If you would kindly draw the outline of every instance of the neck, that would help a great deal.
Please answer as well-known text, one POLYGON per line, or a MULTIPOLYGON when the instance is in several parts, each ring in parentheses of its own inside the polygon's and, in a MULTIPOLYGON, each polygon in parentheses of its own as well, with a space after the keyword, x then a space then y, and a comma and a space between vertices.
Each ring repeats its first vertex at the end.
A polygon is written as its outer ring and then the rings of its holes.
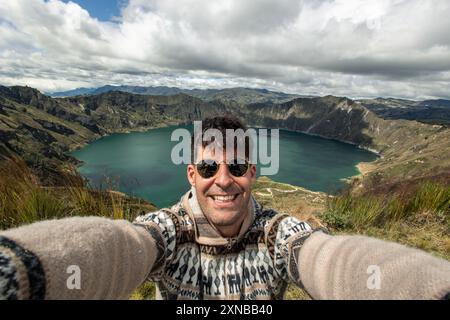
POLYGON ((242 217, 239 223, 229 226, 220 226, 214 225, 222 237, 227 238, 237 237, 244 221, 248 214, 248 210, 242 217))

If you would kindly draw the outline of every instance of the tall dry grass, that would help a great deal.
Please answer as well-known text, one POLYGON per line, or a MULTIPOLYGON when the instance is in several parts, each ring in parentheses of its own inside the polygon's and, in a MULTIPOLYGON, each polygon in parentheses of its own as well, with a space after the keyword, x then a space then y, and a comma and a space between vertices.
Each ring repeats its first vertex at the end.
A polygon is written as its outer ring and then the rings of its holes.
POLYGON ((136 216, 147 211, 152 211, 156 209, 153 205, 143 200, 131 198, 119 192, 111 190, 97 190, 89 187, 81 177, 72 175, 64 175, 64 184, 56 187, 50 187, 42 186, 39 180, 20 158, 11 158, 0 163, 0 229, 6 229, 40 220, 53 219, 74 216, 101 216, 116 219, 124 219, 132 221, 136 216))
POLYGON ((349 192, 345 192, 328 200, 327 208, 320 217, 329 228, 338 233, 357 233, 402 243, 414 247, 425 250, 443 258, 450 260, 450 185, 442 182, 435 182, 425 181, 400 191, 389 194, 380 193, 369 195, 354 195, 349 192))
POLYGON ((327 205, 327 209, 321 218, 332 227, 340 229, 352 228, 362 230, 371 227, 388 227, 400 222, 405 221, 412 223, 418 223, 423 222, 425 217, 430 221, 439 221, 448 224, 450 223, 450 186, 440 183, 424 182, 413 189, 399 194, 383 195, 384 194, 359 196, 354 195, 349 192, 345 192, 337 197, 329 198, 327 205))

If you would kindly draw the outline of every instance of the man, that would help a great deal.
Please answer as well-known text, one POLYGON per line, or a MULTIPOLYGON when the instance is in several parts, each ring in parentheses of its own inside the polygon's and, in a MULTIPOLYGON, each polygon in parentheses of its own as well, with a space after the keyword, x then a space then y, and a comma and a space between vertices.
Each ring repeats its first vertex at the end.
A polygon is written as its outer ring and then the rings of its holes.
MULTIPOLYGON (((331 236, 320 230, 313 230, 307 223, 263 207, 252 197, 251 188, 256 178, 256 166, 248 162, 249 148, 246 140, 245 159, 237 159, 227 148, 209 148, 211 144, 228 145, 219 141, 206 141, 199 145, 193 163, 187 166, 187 177, 192 187, 173 207, 138 217, 133 224, 126 221, 115 221, 103 218, 69 218, 56 221, 44 221, 0 233, 0 297, 6 299, 126 299, 146 278, 156 281, 158 288, 157 297, 165 299, 282 299, 288 282, 292 282, 303 288, 315 299, 447 299, 450 291, 450 263, 414 249, 397 244, 360 236, 331 236)), ((226 116, 203 120, 203 132, 213 128, 225 134, 226 129, 246 129, 238 119, 226 116)))

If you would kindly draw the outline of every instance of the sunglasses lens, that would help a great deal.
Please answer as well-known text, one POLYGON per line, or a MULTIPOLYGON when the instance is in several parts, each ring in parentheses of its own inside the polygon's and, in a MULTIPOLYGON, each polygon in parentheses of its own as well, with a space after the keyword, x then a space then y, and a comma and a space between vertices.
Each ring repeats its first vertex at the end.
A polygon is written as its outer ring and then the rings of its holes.
POLYGON ((232 163, 228 165, 228 167, 230 171, 231 174, 236 177, 240 177, 244 176, 247 172, 249 166, 247 162, 243 163, 232 163))
POLYGON ((216 162, 207 161, 203 161, 197 165, 197 170, 202 177, 205 178, 210 178, 214 176, 217 173, 219 166, 216 162))
MULTIPOLYGON (((197 164, 197 170, 202 177, 206 179, 214 176, 218 172, 219 168, 219 164, 214 161, 204 160, 197 164)), ((232 163, 227 165, 231 174, 236 177, 241 177, 245 175, 248 171, 249 165, 247 161, 244 163, 232 163)))

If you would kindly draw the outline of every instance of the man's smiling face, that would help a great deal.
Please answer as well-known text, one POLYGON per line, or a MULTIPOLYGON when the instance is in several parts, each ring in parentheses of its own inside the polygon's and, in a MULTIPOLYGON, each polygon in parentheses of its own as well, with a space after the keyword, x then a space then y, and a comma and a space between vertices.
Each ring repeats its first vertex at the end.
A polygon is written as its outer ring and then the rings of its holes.
POLYGON ((199 173, 195 165, 188 165, 187 172, 187 176, 190 183, 196 190, 198 202, 203 212, 210 222, 215 225, 224 236, 235 236, 239 231, 240 226, 248 213, 249 202, 251 197, 251 187, 256 179, 256 165, 250 164, 248 170, 243 176, 239 177, 232 175, 227 165, 227 157, 225 151, 221 155, 217 155, 209 148, 203 148, 199 154, 199 158, 196 163, 202 160, 213 160, 220 164, 219 168, 216 174, 209 178, 203 178, 199 173))

